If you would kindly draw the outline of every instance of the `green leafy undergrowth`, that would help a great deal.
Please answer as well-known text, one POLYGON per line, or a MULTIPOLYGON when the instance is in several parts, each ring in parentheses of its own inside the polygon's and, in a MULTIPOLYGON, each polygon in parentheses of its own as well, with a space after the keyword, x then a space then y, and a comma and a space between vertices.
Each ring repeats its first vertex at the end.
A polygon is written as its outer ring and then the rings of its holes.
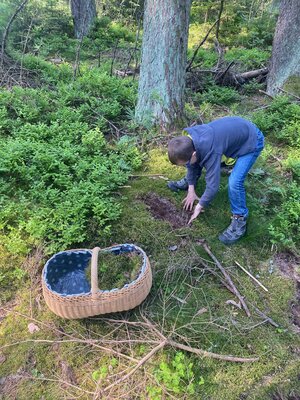
POLYGON ((265 179, 263 193, 267 203, 265 203, 267 213, 271 211, 272 216, 268 228, 272 243, 277 245, 282 248, 288 248, 296 252, 299 247, 300 240, 299 221, 299 205, 300 193, 299 189, 300 163, 300 108, 299 104, 291 102, 291 99, 285 96, 277 96, 266 109, 253 113, 252 119, 266 136, 266 148, 265 153, 270 162, 277 163, 277 170, 274 176, 274 168, 265 179), (272 201, 269 200, 273 197, 272 201))
MULTIPOLYGON (((175 353, 174 358, 169 357, 171 360, 166 359, 161 361, 158 368, 154 369, 154 374, 159 384, 163 384, 170 392, 178 395, 182 395, 186 394, 190 395, 194 395, 199 387, 205 383, 203 377, 196 377, 195 375, 193 363, 183 352, 179 351, 175 353)), ((149 394, 153 393, 157 399, 161 399, 159 388, 148 386, 147 390, 149 394)))
POLYGON ((235 48, 233 47, 226 52, 224 58, 227 62, 235 61, 236 64, 245 71, 245 70, 249 70, 257 68, 262 68, 267 62, 270 56, 270 51, 259 50, 258 48, 247 49, 243 48, 235 48))
POLYGON ((268 107, 253 114, 253 122, 259 127, 261 131, 279 142, 293 146, 300 147, 300 105, 292 102, 287 96, 277 96, 268 107))
POLYGON ((193 96, 193 101, 196 103, 203 103, 203 102, 220 105, 226 104, 230 104, 238 102, 241 98, 239 92, 233 88, 227 87, 219 86, 215 84, 211 84, 210 86, 201 93, 195 93, 193 96))
POLYGON ((140 166, 141 157, 132 140, 125 136, 115 142, 108 142, 103 133, 107 128, 106 118, 120 117, 126 105, 132 104, 132 89, 122 82, 93 70, 73 83, 63 84, 53 91, 47 91, 43 89, 26 89, 16 88, 9 92, 4 90, 0 92, 1 127, 0 172, 0 203, 0 225, 6 247, 14 251, 18 242, 26 243, 18 249, 27 251, 32 245, 42 241, 46 241, 48 251, 66 248, 72 244, 84 242, 95 231, 105 233, 109 232, 111 222, 118 218, 121 208, 114 199, 112 192, 126 182, 132 170, 140 166))
POLYGON ((290 248, 296 251, 300 243, 300 187, 296 182, 292 182, 284 192, 282 201, 282 205, 275 207, 276 216, 272 222, 269 227, 269 231, 271 235, 272 241, 275 244, 280 244, 288 248, 290 248))

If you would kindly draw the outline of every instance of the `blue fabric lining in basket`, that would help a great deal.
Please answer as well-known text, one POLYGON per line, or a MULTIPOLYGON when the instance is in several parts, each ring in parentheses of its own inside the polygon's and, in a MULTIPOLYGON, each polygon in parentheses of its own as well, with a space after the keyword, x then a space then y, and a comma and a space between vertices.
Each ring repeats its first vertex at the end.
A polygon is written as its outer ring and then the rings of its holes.
MULTIPOLYGON (((92 255, 92 251, 88 250, 71 250, 69 251, 63 251, 56 254, 49 259, 45 265, 43 276, 43 278, 49 290, 61 296, 87 295, 90 294, 91 288, 91 283, 86 278, 85 270, 88 265, 92 255)), ((138 251, 142 256, 145 256, 145 253, 135 246, 131 244, 123 244, 125 245, 116 246, 109 249, 103 249, 102 252, 111 252, 117 255, 126 252, 138 251)), ((134 283, 145 270, 146 266, 146 259, 143 257, 143 263, 136 279, 122 287, 128 287, 134 283)), ((121 290, 120 288, 116 288, 109 290, 100 290, 100 292, 109 292, 121 290)))

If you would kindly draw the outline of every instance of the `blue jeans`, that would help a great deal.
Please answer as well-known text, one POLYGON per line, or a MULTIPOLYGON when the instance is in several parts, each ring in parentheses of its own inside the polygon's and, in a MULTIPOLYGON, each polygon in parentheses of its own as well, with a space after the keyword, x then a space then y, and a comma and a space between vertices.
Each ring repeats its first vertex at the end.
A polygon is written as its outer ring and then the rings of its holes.
POLYGON ((257 145, 255 151, 239 157, 237 160, 229 178, 228 192, 231 208, 231 214, 245 216, 243 217, 247 218, 249 212, 246 203, 246 193, 244 183, 247 174, 255 162, 264 147, 264 136, 261 131, 257 127, 257 145))

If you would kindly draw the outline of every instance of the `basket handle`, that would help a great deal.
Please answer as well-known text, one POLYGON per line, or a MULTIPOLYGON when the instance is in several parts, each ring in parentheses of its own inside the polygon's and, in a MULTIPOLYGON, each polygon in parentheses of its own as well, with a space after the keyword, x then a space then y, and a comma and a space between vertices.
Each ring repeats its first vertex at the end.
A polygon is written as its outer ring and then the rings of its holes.
POLYGON ((98 256, 100 249, 99 247, 95 247, 92 251, 91 266, 91 288, 92 298, 94 298, 95 299, 99 290, 98 283, 98 256))

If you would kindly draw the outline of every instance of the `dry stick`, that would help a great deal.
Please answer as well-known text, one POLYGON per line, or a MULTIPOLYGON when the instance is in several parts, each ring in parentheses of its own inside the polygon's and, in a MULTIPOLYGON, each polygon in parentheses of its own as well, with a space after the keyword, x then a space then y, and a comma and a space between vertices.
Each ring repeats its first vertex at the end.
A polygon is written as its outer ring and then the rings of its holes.
POLYGON ((281 88, 279 88, 280 91, 292 97, 293 97, 299 101, 300 101, 300 97, 297 96, 293 94, 288 92, 285 90, 281 88))
MULTIPOLYGON (((28 340, 24 340, 16 342, 15 342, 1 346, 0 349, 1 350, 5 348, 12 347, 21 344, 32 343, 43 344, 47 344, 51 345, 61 343, 61 344, 66 343, 81 343, 91 345, 97 345, 97 343, 118 344, 128 343, 133 344, 131 343, 153 344, 157 344, 159 340, 139 340, 135 339, 121 340, 102 340, 80 339, 58 340, 36 339, 26 339, 28 340)), ((131 357, 130 356, 128 360, 137 362, 139 361, 131 357)))
POLYGON ((219 68, 223 61, 224 51, 222 47, 220 45, 218 39, 215 39, 214 41, 214 45, 215 49, 218 54, 218 58, 216 66, 214 68, 214 72, 217 74, 219 70, 219 68))
POLYGON ((127 374, 112 384, 108 386, 102 391, 103 393, 108 391, 117 385, 125 381, 132 375, 156 353, 161 349, 167 345, 184 350, 190 352, 194 353, 203 357, 207 357, 216 359, 224 361, 239 362, 254 362, 260 360, 257 357, 253 358, 245 358, 230 356, 226 356, 206 351, 181 344, 169 339, 165 338, 161 343, 150 351, 146 356, 142 358, 136 366, 127 374))
POLYGON ((261 287, 267 292, 268 292, 268 289, 257 279, 248 271, 243 267, 236 261, 235 260, 236 265, 237 265, 250 277, 261 287))
POLYGON ((212 358, 224 361, 239 362, 244 362, 242 363, 249 362, 254 362, 259 360, 259 358, 258 357, 250 358, 244 358, 231 356, 227 356, 214 353, 205 351, 201 349, 195 348, 193 348, 189 346, 175 342, 172 340, 168 340, 167 343, 168 344, 172 346, 188 352, 191 352, 201 356, 206 357, 212 358))
POLYGON ((197 241, 204 249, 207 253, 214 261, 218 267, 221 271, 225 278, 225 279, 232 289, 237 298, 239 299, 248 317, 252 316, 251 315, 250 312, 243 298, 235 286, 230 276, 214 255, 211 251, 209 247, 204 239, 201 239, 197 241))
MULTIPOLYGON (((225 361, 238 362, 250 362, 257 361, 259 358, 244 358, 232 356, 222 355, 215 353, 209 352, 198 348, 194 348, 186 345, 181 344, 171 339, 166 337, 156 328, 154 324, 147 319, 142 313, 141 315, 145 322, 132 322, 124 320, 108 320, 114 322, 122 322, 122 323, 145 326, 153 331, 163 341, 160 343, 164 343, 164 345, 169 345, 175 347, 197 354, 201 356, 206 357, 217 359, 225 361)), ((147 357, 148 355, 144 356, 147 357)))
POLYGON ((255 311, 261 316, 267 320, 270 324, 277 328, 279 327, 279 323, 278 325, 274 320, 269 317, 264 313, 258 309, 258 308, 254 306, 255 311))
POLYGON ((262 90, 258 90, 258 92, 263 94, 272 99, 274 99, 274 97, 266 92, 262 90))
POLYGON ((49 325, 41 321, 35 319, 25 314, 12 310, 7 309, 4 307, 0 307, 0 309, 2 309, 5 311, 11 312, 17 315, 19 315, 28 319, 57 332, 62 335, 68 337, 84 344, 88 344, 100 349, 106 352, 125 358, 130 361, 137 362, 137 360, 131 357, 112 349, 101 346, 92 342, 92 341, 84 339, 79 339, 67 333, 62 331, 55 327, 49 325))
MULTIPOLYGON (((275 327, 279 327, 279 324, 278 324, 271 318, 264 313, 252 304, 251 304, 257 313, 262 317, 268 322, 275 327)), ((235 293, 231 286, 225 281, 221 279, 221 283, 233 294, 235 295, 235 293)), ((202 265, 204 265, 208 270, 210 272, 215 276, 219 278, 218 274, 207 266, 203 261, 201 261, 202 265)))
POLYGON ((132 375, 134 374, 136 370, 146 363, 147 360, 149 359, 157 352, 166 345, 167 341, 166 339, 165 341, 163 341, 157 346, 150 351, 146 356, 142 358, 134 368, 127 374, 123 377, 118 380, 112 384, 106 387, 102 392, 106 392, 118 384, 121 383, 126 380, 132 375))
MULTIPOLYGON (((264 313, 252 304, 256 312, 268 322, 275 327, 279 327, 279 324, 278 324, 271 318, 264 313)), ((201 260, 201 264, 212 274, 220 279, 220 278, 217 273, 206 264, 205 264, 203 260, 201 260)), ((221 283, 233 294, 235 295, 235 293, 232 287, 225 281, 221 279, 221 283)))
POLYGON ((216 24, 218 23, 219 19, 214 22, 214 23, 208 31, 207 33, 196 49, 192 57, 192 58, 186 68, 186 71, 189 71, 190 68, 201 46, 204 44, 208 37, 210 33, 216 24))
POLYGON ((217 359, 225 361, 238 362, 251 362, 256 361, 259 359, 257 357, 253 358, 243 358, 239 357, 222 355, 215 353, 209 352, 198 348, 194 348, 190 346, 184 345, 173 340, 169 338, 164 337, 160 331, 148 320, 142 315, 143 319, 148 322, 149 327, 161 337, 165 343, 165 345, 169 345, 183 350, 197 354, 201 356, 206 357, 217 359))
POLYGON ((228 71, 235 63, 235 61, 232 61, 227 67, 220 75, 215 78, 217 80, 220 82, 221 80, 222 78, 223 80, 228 71))
POLYGON ((24 377, 24 379, 35 380, 45 381, 54 382, 66 385, 73 388, 77 390, 79 390, 85 393, 90 394, 94 394, 94 392, 88 391, 78 386, 76 386, 70 383, 63 380, 58 379, 44 378, 46 377, 41 378, 30 376, 26 377, 24 377))
POLYGON ((166 176, 163 174, 133 174, 135 175, 130 175, 130 177, 155 177, 166 176))

